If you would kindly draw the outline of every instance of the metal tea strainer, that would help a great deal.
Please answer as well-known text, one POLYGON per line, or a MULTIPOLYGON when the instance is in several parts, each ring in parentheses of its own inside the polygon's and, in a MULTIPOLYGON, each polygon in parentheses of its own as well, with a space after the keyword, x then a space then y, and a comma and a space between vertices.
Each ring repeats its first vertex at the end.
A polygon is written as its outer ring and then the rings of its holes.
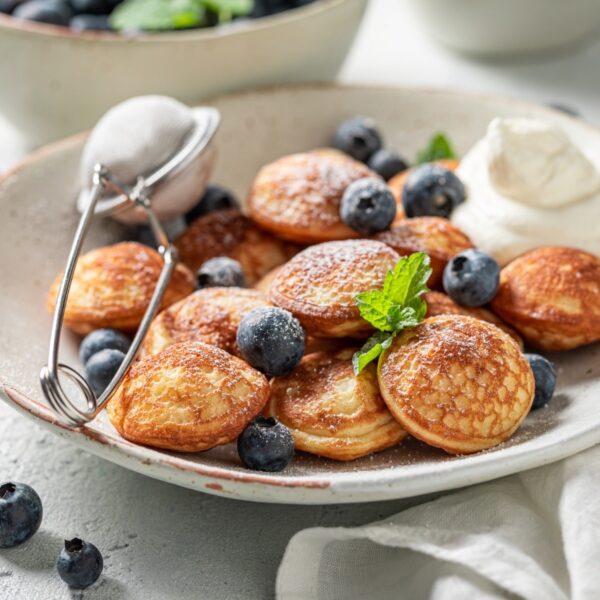
POLYGON ((164 196, 164 190, 180 177, 189 177, 194 170, 201 171, 207 168, 206 162, 212 159, 211 144, 220 122, 219 112, 212 108, 193 109, 194 125, 178 151, 162 165, 151 173, 140 175, 132 186, 119 181, 108 168, 100 164, 95 165, 87 205, 83 209, 68 257, 64 275, 59 288, 52 322, 47 365, 42 368, 40 378, 43 393, 56 414, 72 424, 81 425, 94 419, 102 410, 120 383, 132 363, 158 309, 178 259, 176 250, 169 240, 152 204, 152 196, 159 192, 164 196), (67 300, 79 255, 93 216, 119 216, 127 211, 143 212, 158 243, 158 251, 163 258, 164 264, 152 297, 130 347, 119 369, 103 393, 97 398, 87 381, 77 370, 59 361, 59 351, 61 332, 67 300), (60 375, 64 376, 79 388, 87 405, 85 409, 79 408, 69 397, 61 384, 60 375))

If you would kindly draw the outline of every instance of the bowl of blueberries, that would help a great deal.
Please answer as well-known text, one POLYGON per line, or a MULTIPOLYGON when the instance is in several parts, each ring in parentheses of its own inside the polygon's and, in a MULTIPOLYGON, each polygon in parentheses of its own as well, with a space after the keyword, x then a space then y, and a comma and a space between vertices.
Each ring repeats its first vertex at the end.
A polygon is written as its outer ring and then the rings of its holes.
POLYGON ((217 94, 246 87, 306 81, 328 81, 336 75, 352 43, 366 8, 366 0, 0 0, 0 80, 7 83, 0 88, 0 111, 23 135, 27 146, 31 148, 90 127, 108 108, 129 97, 146 94, 165 94, 189 103, 217 94))

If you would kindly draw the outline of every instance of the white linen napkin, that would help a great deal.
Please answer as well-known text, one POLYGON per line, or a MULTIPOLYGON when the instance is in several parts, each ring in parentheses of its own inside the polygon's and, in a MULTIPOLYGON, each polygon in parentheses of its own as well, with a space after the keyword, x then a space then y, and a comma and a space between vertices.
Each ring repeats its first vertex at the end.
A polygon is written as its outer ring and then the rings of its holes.
POLYGON ((405 510, 383 521, 355 528, 312 528, 299 532, 290 540, 279 569, 276 587, 278 600, 372 600, 405 599, 462 600, 502 598, 524 598, 528 600, 597 600, 600 596, 600 445, 561 462, 462 490, 405 510))

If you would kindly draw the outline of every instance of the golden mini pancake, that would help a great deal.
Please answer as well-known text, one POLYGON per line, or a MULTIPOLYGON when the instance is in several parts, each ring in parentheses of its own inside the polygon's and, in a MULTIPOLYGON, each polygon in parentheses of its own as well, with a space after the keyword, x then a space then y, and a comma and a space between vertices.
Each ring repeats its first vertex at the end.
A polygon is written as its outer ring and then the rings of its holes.
POLYGON ((563 247, 544 247, 529 252, 517 258, 502 269, 498 293, 492 302, 493 310, 519 331, 530 344, 544 350, 551 351, 568 350, 600 340, 600 258, 581 250, 563 247))
MULTIPOLYGON (((79 258, 74 275, 66 308, 64 322, 65 326, 80 334, 85 334, 99 328, 113 328, 125 331, 136 330, 150 301, 163 266, 162 258, 153 248, 134 242, 125 242, 92 250, 79 258)), ((162 307, 166 307, 192 293, 195 288, 195 277, 184 265, 176 265, 162 303, 162 307)), ((48 307, 51 313, 54 309, 59 286, 62 278, 62 273, 51 286, 48 297, 48 307)))
POLYGON ((265 275, 257 282, 252 286, 257 290, 265 294, 268 294, 271 284, 275 279, 283 267, 283 264, 270 271, 265 275))
POLYGON ((380 356, 378 374, 381 393, 388 408, 403 428, 415 437, 426 443, 443 449, 452 454, 467 454, 495 446, 509 438, 529 412, 534 394, 534 378, 528 362, 513 339, 494 325, 470 317, 455 315, 442 315, 427 319, 414 329, 406 330, 397 336, 390 347, 380 356))
POLYGON ((360 315, 354 298, 358 293, 381 287, 388 271, 393 269, 400 256, 386 244, 371 240, 347 240, 345 241, 329 242, 309 247, 298 254, 284 266, 270 286, 269 297, 274 304, 291 312, 299 319, 308 334, 323 337, 359 337, 367 334, 373 329, 360 315))
POLYGON ((182 452, 198 452, 233 441, 256 415, 262 410, 269 397, 269 385, 265 377, 242 360, 218 348, 199 342, 185 342, 175 344, 156 354, 144 357, 133 365, 109 402, 107 410, 111 423, 124 438, 135 443, 182 452))
MULTIPOLYGON (((409 175, 417 168, 415 167, 404 170, 388 181, 388 184, 395 198, 397 209, 395 220, 393 225, 395 225, 405 218, 402 199, 402 195, 405 182, 409 175)), ((452 171, 456 170, 460 164, 458 160, 452 159, 441 159, 433 163, 442 166, 452 171)))
POLYGON ((200 341, 220 348, 230 353, 239 355, 236 340, 237 329, 243 316, 252 309, 271 305, 263 294, 256 290, 231 287, 216 287, 199 290, 161 312, 153 321, 141 349, 141 355, 153 354, 175 343, 186 341, 200 341))
POLYGON ((342 222, 339 215, 340 201, 345 190, 353 181, 366 177, 380 177, 363 164, 336 150, 322 149, 309 152, 285 156, 263 167, 259 172, 248 195, 247 204, 249 215, 256 223, 283 238, 300 243, 312 243, 359 237, 357 233, 342 222))
MULTIPOLYGON (((307 336, 305 342, 305 354, 322 351, 338 350, 348 346, 353 341, 348 341, 343 338, 327 338, 307 336)), ((271 284, 275 279, 283 267, 283 265, 274 269, 268 273, 258 282, 254 285, 254 289, 268 295, 271 284)))
POLYGON ((469 316, 491 323, 495 325, 510 335, 517 343, 522 351, 524 347, 522 338, 513 328, 509 326, 493 313, 485 308, 481 307, 464 307, 454 302, 450 297, 443 293, 435 291, 427 292, 423 297, 427 304, 427 311, 426 316, 431 317, 446 314, 455 314, 469 316))
POLYGON ((467 235, 446 219, 435 217, 417 217, 402 220, 391 229, 377 234, 374 239, 387 244, 402 256, 421 251, 430 255, 432 274, 428 282, 429 287, 435 287, 440 285, 445 265, 457 254, 474 246, 467 235))
POLYGON ((206 261, 217 256, 227 256, 240 262, 245 275, 247 285, 252 285, 271 270, 285 262, 300 249, 296 246, 278 239, 266 231, 259 228, 240 212, 234 209, 212 212, 195 220, 175 241, 181 261, 195 272, 206 261))
POLYGON ((271 396, 265 412, 276 417, 291 430, 296 449, 341 461, 351 460, 397 445, 407 434, 394 419, 384 403, 379 392, 375 364, 369 365, 357 377, 354 373, 351 360, 354 350, 347 349, 334 353, 321 352, 308 355, 290 375, 273 379, 271 383, 271 396))

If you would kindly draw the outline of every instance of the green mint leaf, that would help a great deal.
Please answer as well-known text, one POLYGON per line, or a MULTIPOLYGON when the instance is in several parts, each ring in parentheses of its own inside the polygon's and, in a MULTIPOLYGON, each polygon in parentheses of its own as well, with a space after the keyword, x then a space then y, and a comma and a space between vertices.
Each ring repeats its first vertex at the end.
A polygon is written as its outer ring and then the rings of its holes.
POLYGON ((413 300, 425 292, 429 291, 426 284, 431 274, 430 259, 428 255, 422 252, 417 252, 401 259, 396 265, 392 271, 388 272, 384 282, 383 293, 385 297, 390 299, 392 303, 402 305, 410 304, 413 300))
POLYGON ((159 31, 181 29, 204 26, 206 22, 206 11, 202 0, 126 0, 115 8, 110 17, 110 24, 113 29, 120 30, 130 30, 159 31))
POLYGON ((422 318, 419 318, 419 311, 411 306, 402 307, 399 305, 394 305, 388 315, 388 321, 393 331, 398 331, 405 328, 414 327, 419 324, 422 318))
POLYGON ((418 152, 415 162, 417 165, 443 159, 455 159, 456 155, 452 146, 447 136, 442 133, 437 133, 431 138, 426 146, 418 152))
POLYGON ((379 357, 382 352, 390 346, 396 334, 393 332, 377 332, 370 337, 360 350, 354 353, 352 360, 353 368, 356 375, 357 375, 370 363, 379 357))
POLYGON ((235 17, 245 16, 251 13, 254 5, 254 0, 201 0, 202 4, 210 11, 217 14, 219 19, 219 23, 227 22, 231 20, 235 17))
POLYGON ((381 331, 393 331, 393 327, 389 326, 388 315, 392 307, 391 301, 379 290, 373 290, 356 295, 355 300, 362 318, 381 331))
POLYGON ((425 253, 419 252, 400 259, 392 271, 388 271, 382 288, 358 294, 355 298, 361 316, 379 331, 371 336, 360 350, 355 353, 352 360, 355 374, 359 374, 365 366, 378 357, 392 342, 396 334, 404 329, 417 326, 425 317, 427 310, 427 305, 422 295, 429 290, 426 284, 431 274, 430 259, 425 253))

